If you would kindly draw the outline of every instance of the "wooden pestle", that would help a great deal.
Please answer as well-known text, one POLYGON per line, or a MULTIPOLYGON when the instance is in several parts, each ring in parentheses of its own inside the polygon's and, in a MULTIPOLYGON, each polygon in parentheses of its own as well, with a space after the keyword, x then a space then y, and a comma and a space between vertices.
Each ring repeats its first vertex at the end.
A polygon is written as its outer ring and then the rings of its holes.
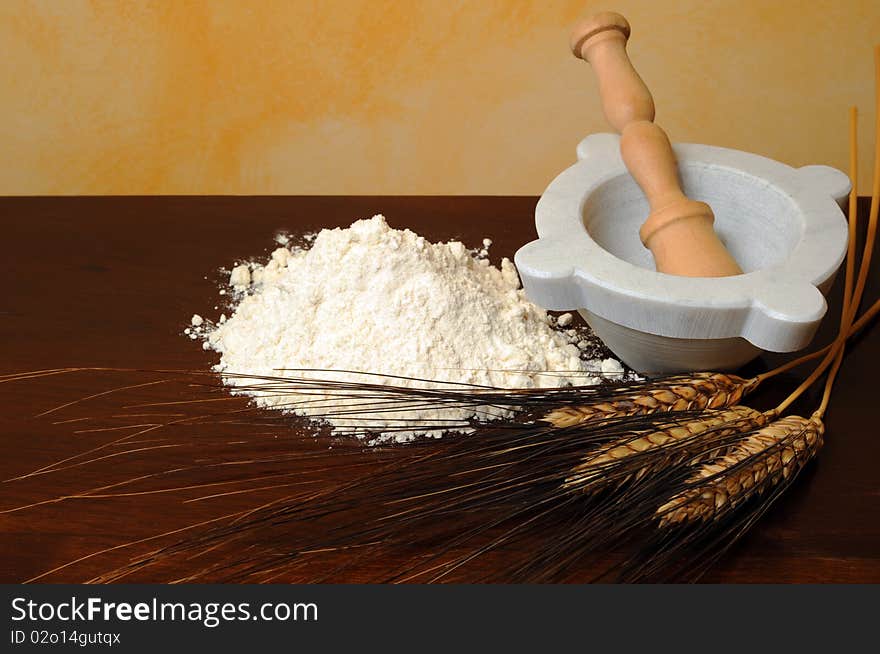
POLYGON ((697 277, 714 277, 742 274, 741 270, 714 231, 714 215, 708 204, 689 199, 682 191, 675 156, 666 133, 654 122, 654 102, 649 90, 631 64, 625 48, 630 32, 629 24, 621 14, 606 11, 576 24, 569 41, 574 55, 591 63, 597 75, 604 113, 609 122, 621 135, 621 155, 628 169, 647 197, 651 212, 640 230, 640 238, 653 254, 657 270, 669 274, 697 277))

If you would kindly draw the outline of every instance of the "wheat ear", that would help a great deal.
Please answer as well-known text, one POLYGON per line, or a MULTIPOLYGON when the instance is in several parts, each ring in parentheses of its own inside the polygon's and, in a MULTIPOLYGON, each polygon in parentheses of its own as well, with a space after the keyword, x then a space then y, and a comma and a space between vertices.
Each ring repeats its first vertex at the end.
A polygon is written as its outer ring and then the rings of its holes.
POLYGON ((751 497, 784 480, 792 478, 817 454, 823 443, 824 425, 816 415, 808 419, 798 416, 787 416, 758 429, 745 437, 718 460, 701 466, 688 481, 688 488, 676 494, 657 510, 661 527, 691 521, 714 519, 751 497))
POLYGON ((710 372, 702 372, 670 377, 660 381, 656 388, 642 388, 622 392, 613 399, 599 402, 557 408, 544 415, 542 420, 550 423, 555 427, 568 427, 598 419, 606 419, 660 412, 685 411, 722 408, 738 404, 741 399, 757 385, 758 379, 744 379, 736 375, 710 372))
MULTIPOLYGON (((570 487, 585 485, 603 476, 609 468, 631 457, 642 456, 648 452, 662 448, 673 448, 683 457, 688 457, 688 445, 696 441, 700 442, 701 449, 706 450, 707 439, 719 440, 766 425, 776 415, 771 412, 764 413, 742 405, 722 410, 710 410, 689 421, 672 423, 668 426, 650 432, 621 439, 586 456, 571 472, 564 485, 570 487)), ((648 471, 650 464, 646 461, 644 466, 636 468, 628 474, 627 478, 640 478, 648 471)))

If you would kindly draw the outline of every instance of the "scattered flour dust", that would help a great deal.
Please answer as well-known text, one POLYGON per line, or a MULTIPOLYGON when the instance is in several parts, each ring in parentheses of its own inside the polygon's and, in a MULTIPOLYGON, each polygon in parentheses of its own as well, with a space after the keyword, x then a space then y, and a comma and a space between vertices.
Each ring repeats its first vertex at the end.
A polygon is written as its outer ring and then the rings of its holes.
MULTIPOLYGON (((447 382, 514 388, 598 383, 603 375, 622 375, 623 369, 615 359, 589 358, 584 350, 592 343, 581 329, 559 330, 572 324, 569 313, 557 320, 526 299, 513 264, 505 258, 498 269, 487 258, 488 239, 474 252, 459 242, 432 243, 408 230, 391 229, 382 215, 339 229, 326 229, 311 237, 308 248, 291 247, 284 239, 265 264, 243 263, 231 270, 229 282, 236 304, 231 315, 212 322, 195 314, 186 333, 222 355, 216 371, 235 375, 308 377, 414 387, 452 388, 447 382), (342 372, 306 372, 302 369, 367 372, 371 375, 342 372), (433 380, 427 382, 402 377, 433 380)), ((474 417, 474 407, 465 409, 428 407, 372 414, 367 420, 343 414, 349 401, 335 394, 298 396, 241 388, 260 406, 295 412, 326 423, 337 433, 368 426, 375 440, 408 440, 423 433, 439 437, 439 432, 419 428, 419 423, 436 425, 457 421, 456 431, 468 431, 465 421, 474 417)), ((224 376, 224 382, 234 387, 253 384, 254 378, 224 376)), ((507 411, 483 407, 494 417, 509 417, 507 411)))

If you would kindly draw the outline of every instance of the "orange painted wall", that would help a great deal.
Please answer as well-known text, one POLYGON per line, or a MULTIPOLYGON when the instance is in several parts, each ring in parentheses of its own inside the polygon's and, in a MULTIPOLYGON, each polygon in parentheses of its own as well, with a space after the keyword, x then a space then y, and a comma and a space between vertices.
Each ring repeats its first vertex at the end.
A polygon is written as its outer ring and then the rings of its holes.
POLYGON ((577 16, 612 7, 627 15, 634 29, 629 51, 655 95, 660 121, 675 140, 705 142, 758 152, 795 165, 820 162, 846 168, 847 106, 857 104, 861 110, 862 188, 867 190, 873 134, 872 44, 880 40, 880 3, 875 0, 669 0, 621 0, 600 5, 582 0, 261 1, 5 0, 0 4, 0 194, 538 194, 552 177, 573 160, 575 143, 587 133, 606 130, 590 69, 567 52, 567 30, 577 16))

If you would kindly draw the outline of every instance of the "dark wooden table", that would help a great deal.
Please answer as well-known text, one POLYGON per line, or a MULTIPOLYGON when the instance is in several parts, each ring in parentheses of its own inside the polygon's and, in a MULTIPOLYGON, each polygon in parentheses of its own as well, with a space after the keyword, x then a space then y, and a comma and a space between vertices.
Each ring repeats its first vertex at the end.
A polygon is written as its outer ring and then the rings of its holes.
MULTIPOLYGON (((472 246, 491 236, 493 258, 510 255, 533 235, 534 198, 444 197, 133 197, 129 198, 8 198, 0 200, 3 288, 0 298, 0 374, 70 367, 98 367, 153 370, 208 369, 216 357, 180 335, 193 312, 216 316, 218 268, 235 260, 268 253, 276 230, 299 232, 349 224, 352 220, 383 212, 393 226, 406 226, 433 240, 457 238, 472 246)), ((316 488, 347 473, 278 456, 291 449, 326 449, 326 443, 293 437, 297 425, 270 421, 262 425, 214 424, 209 431, 182 424, 170 430, 148 431, 157 407, 136 407, 181 397, 165 375, 134 371, 84 371, 0 384, 0 490, 0 581, 81 581, 90 579, 184 533, 174 531, 277 499, 297 483, 316 488), (43 416, 37 414, 74 400, 131 384, 139 387, 92 398, 43 416), (232 461, 251 461, 251 467, 225 465, 232 461)), ((707 580, 735 582, 880 582, 880 437, 877 426, 877 367, 880 363, 880 329, 871 328, 853 341, 827 419, 827 444, 820 457, 744 541, 712 571, 707 580)), ((756 401, 768 405, 792 388, 800 371, 766 387, 756 401)), ((829 315, 815 343, 827 342, 834 330, 841 283, 835 285, 829 315)), ((140 580, 163 581, 187 576, 185 561, 176 569, 155 569, 140 580)), ((774 365, 781 357, 767 357, 750 365, 749 373, 774 365)), ((380 463, 382 454, 363 453, 363 469, 380 463)), ((880 291, 875 272, 865 299, 872 302, 880 291)), ((801 403, 804 410, 815 401, 815 393, 801 403)), ((582 570, 573 580, 590 578, 590 570, 582 570)))

